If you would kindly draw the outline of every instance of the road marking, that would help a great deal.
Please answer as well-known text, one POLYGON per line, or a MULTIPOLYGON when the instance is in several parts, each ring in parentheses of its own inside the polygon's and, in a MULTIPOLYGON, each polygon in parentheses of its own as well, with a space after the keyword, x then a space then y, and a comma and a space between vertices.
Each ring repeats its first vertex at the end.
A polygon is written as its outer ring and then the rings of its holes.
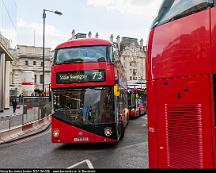
POLYGON ((13 143, 14 144, 19 144, 24 142, 28 142, 29 141, 40 137, 45 135, 49 133, 51 131, 47 130, 49 131, 46 131, 37 135, 32 136, 28 138, 28 137, 24 139, 19 140, 13 143))
POLYGON ((94 168, 90 160, 86 159, 87 160, 84 160, 73 165, 67 168, 67 169, 71 169, 77 167, 77 166, 82 164, 86 162, 87 166, 88 164, 89 169, 94 169, 94 168))

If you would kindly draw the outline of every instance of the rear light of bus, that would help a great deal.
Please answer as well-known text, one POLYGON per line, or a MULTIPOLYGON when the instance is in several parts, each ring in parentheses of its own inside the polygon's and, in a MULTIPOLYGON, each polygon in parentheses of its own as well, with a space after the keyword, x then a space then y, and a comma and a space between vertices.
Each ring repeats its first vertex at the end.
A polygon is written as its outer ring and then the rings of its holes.
POLYGON ((58 129, 57 129, 53 131, 53 136, 54 138, 58 138, 59 137, 59 133, 60 133, 58 129))

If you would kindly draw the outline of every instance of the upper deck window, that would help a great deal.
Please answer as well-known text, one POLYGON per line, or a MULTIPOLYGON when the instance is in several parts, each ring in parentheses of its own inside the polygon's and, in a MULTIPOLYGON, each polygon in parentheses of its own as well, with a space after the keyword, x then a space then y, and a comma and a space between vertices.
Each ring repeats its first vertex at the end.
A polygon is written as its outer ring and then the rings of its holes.
POLYGON ((112 58, 111 57, 111 46, 92 46, 90 47, 76 47, 60 49, 56 50, 54 61, 54 64, 58 64, 56 65, 63 64, 79 63, 94 62, 111 62, 112 58))
POLYGON ((172 21, 192 14, 198 12, 207 8, 210 4, 209 0, 164 0, 160 9, 158 15, 154 21, 152 27, 172 21))

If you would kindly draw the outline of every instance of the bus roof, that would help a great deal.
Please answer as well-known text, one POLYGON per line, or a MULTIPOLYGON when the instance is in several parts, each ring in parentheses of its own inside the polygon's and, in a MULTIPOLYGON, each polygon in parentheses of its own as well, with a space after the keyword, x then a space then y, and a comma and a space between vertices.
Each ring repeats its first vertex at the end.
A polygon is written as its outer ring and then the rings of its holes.
POLYGON ((112 43, 106 40, 93 38, 84 38, 86 39, 81 38, 81 39, 70 40, 61 44, 56 47, 56 49, 67 48, 72 47, 87 46, 94 46, 98 45, 105 46, 111 46, 112 44, 112 43))

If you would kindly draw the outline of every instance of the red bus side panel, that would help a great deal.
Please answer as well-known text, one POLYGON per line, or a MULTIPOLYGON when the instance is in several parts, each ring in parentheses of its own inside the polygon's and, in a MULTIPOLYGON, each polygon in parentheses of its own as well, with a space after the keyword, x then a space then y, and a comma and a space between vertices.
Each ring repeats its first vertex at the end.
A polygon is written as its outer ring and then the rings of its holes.
POLYGON ((156 81, 152 81, 152 82, 147 81, 147 101, 148 105, 147 109, 148 119, 148 140, 149 158, 149 168, 158 168, 159 165, 158 164, 159 155, 158 150, 158 140, 157 135, 159 131, 158 130, 160 129, 157 129, 157 106, 158 108, 156 97, 157 93, 156 95, 157 90, 156 81))
POLYGON ((158 97, 159 103, 158 107, 159 113, 158 119, 159 155, 159 168, 213 168, 213 152, 211 128, 211 119, 210 88, 209 83, 210 79, 208 75, 204 75, 202 76, 197 76, 184 78, 161 80, 158 81, 158 97))
POLYGON ((211 49, 212 53, 213 67, 213 73, 216 74, 216 7, 215 7, 211 9, 211 49))
POLYGON ((148 44, 147 48, 148 47, 147 53, 146 64, 146 80, 149 81, 147 80, 152 80, 153 76, 152 78, 152 58, 151 60, 152 54, 151 55, 152 49, 152 44, 154 36, 154 29, 150 32, 149 37, 148 44))
MULTIPOLYGON (((211 50, 213 62, 213 73, 216 74, 216 7, 215 7, 211 9, 211 50)), ((216 168, 216 150, 215 152, 216 148, 216 125, 215 121, 216 123, 215 117, 216 119, 215 112, 216 110, 214 109, 212 109, 213 114, 212 123, 214 135, 213 135, 214 151, 214 157, 215 161, 214 164, 216 168)), ((213 88, 212 91, 212 103, 214 108, 214 98, 216 95, 216 93, 213 92, 213 88)))
POLYGON ((151 37, 153 36, 151 57, 152 61, 151 68, 147 70, 148 80, 152 77, 154 79, 173 77, 187 76, 201 74, 206 74, 212 72, 212 65, 210 57, 210 28, 209 13, 209 9, 177 20, 176 20, 160 26, 156 27, 152 33, 151 37), (152 72, 152 76, 148 73, 152 72))

